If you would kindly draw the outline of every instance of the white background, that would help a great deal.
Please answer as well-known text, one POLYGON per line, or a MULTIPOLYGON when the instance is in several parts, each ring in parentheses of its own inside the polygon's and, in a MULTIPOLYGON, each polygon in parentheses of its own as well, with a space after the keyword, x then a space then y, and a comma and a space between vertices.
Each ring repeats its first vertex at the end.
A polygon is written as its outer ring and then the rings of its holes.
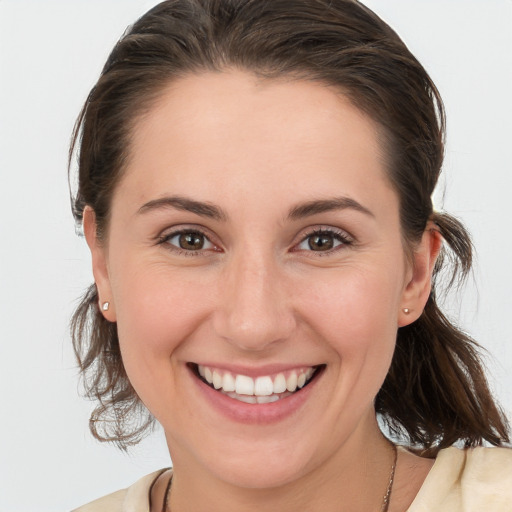
MULTIPOLYGON (((92 405, 77 396, 78 383, 69 341, 68 322, 77 298, 92 280, 85 242, 75 236, 67 193, 66 162, 69 139, 75 119, 110 50, 127 25, 155 4, 145 0, 0 0, 0 493, 0 512, 67 510, 129 484, 146 473, 170 464, 160 431, 126 456, 110 445, 99 444, 89 435, 87 421, 92 405)), ((435 204, 462 218, 471 231, 479 254, 474 279, 461 296, 451 299, 449 311, 495 357, 488 360, 492 385, 510 416, 512 409, 512 361, 511 324, 512 246, 510 205, 512 184, 510 157, 512 142, 512 2, 508 0, 373 0, 366 2, 396 29, 434 78, 445 100, 449 125, 445 178, 435 204)))

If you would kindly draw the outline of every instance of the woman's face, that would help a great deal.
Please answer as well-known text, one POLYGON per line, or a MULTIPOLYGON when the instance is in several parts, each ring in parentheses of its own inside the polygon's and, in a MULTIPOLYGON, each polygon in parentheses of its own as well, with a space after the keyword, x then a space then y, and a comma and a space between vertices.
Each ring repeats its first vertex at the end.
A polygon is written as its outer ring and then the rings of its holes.
POLYGON ((397 328, 418 316, 419 278, 405 255, 401 236, 397 195, 387 179, 375 124, 334 90, 315 83, 299 81, 259 81, 249 73, 230 72, 189 76, 171 84, 156 105, 135 125, 127 169, 114 194, 107 242, 102 250, 94 241, 90 211, 85 220, 101 299, 112 303, 106 318, 117 323, 124 365, 136 392, 165 429, 173 460, 240 485, 258 487, 288 482, 322 464, 356 439, 377 429, 372 404, 390 366, 397 328), (401 312, 404 306, 413 310, 408 316, 401 312))

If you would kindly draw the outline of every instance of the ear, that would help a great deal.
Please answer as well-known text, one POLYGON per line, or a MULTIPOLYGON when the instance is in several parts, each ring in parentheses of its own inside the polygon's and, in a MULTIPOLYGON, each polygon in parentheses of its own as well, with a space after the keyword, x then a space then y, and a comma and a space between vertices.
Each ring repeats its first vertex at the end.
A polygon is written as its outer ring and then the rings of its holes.
POLYGON ((97 236, 97 228, 95 212, 91 207, 86 206, 83 213, 83 231, 92 256, 92 266, 94 278, 98 292, 99 310, 108 321, 116 322, 115 306, 112 293, 107 263, 107 252, 103 244, 101 244, 97 236), (105 303, 108 303, 108 307, 104 307, 105 303))
POLYGON ((431 291, 431 280, 434 266, 442 246, 442 237, 433 223, 429 221, 419 244, 413 251, 411 268, 408 277, 408 281, 403 292, 401 306, 398 316, 398 327, 402 327, 410 324, 417 320, 422 313, 431 291))

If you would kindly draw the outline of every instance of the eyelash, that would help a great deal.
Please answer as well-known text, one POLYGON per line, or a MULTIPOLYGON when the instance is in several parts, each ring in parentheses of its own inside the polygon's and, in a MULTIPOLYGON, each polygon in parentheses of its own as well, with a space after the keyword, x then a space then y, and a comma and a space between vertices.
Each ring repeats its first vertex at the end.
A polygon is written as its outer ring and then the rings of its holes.
MULTIPOLYGON (((312 237, 326 235, 333 238, 341 244, 325 251, 304 250, 307 252, 319 257, 331 255, 344 247, 350 246, 354 243, 354 239, 344 231, 334 228, 323 227, 319 228, 315 228, 308 232, 302 237, 300 242, 294 247, 296 247, 302 244, 312 237)), ((302 249, 294 249, 298 251, 302 249)))
POLYGON ((168 244, 168 249, 174 252, 179 255, 190 256, 195 256, 203 254, 206 250, 205 249, 195 250, 186 250, 173 244, 168 243, 170 240, 178 236, 186 234, 191 235, 198 235, 203 238, 211 244, 217 252, 217 246, 211 242, 207 234, 200 230, 196 228, 186 228, 168 233, 162 236, 158 237, 157 242, 158 245, 168 244))
MULTIPOLYGON (((334 228, 323 228, 314 228, 303 235, 299 243, 295 245, 293 252, 302 251, 310 253, 320 257, 329 255, 337 251, 342 247, 346 247, 352 245, 354 241, 352 237, 345 232, 334 228), (318 251, 299 249, 296 248, 304 243, 310 238, 314 236, 326 235, 331 237, 341 244, 325 251, 318 251)), ((158 237, 157 244, 162 245, 167 244, 168 248, 179 255, 190 256, 198 256, 212 249, 186 250, 168 242, 172 239, 183 234, 194 235, 198 235, 204 238, 207 242, 211 244, 215 252, 219 251, 218 247, 213 243, 205 232, 196 228, 184 228, 158 237)))

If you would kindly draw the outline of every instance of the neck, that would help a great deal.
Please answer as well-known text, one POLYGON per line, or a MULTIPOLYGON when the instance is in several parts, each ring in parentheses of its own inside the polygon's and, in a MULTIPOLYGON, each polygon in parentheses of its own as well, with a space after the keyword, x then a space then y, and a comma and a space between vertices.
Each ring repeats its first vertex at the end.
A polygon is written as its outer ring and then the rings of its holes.
MULTIPOLYGON (((171 493, 169 502, 171 512, 187 512, 199 510, 208 510, 212 512, 252 512, 264 510, 278 510, 282 512, 295 512, 299 510, 330 512, 366 512, 371 511, 380 512, 383 500, 387 490, 394 453, 390 444, 381 434, 375 419, 367 427, 359 429, 334 453, 320 464, 296 473, 296 478, 284 484, 274 487, 247 488, 235 485, 212 473, 185 454, 173 451, 174 473, 171 493)), ((159 508, 163 502, 163 498, 156 502, 159 508)))

